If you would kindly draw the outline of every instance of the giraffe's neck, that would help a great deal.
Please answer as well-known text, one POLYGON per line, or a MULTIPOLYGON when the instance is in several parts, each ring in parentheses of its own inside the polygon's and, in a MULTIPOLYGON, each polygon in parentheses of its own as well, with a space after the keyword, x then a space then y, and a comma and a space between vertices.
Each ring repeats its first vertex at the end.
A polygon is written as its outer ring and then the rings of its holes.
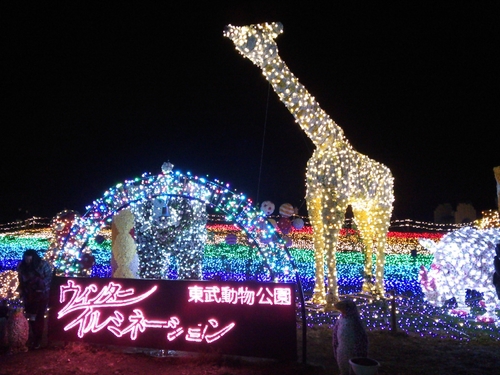
POLYGON ((328 115, 320 106, 316 100, 298 80, 277 54, 274 59, 269 60, 261 67, 263 74, 270 83, 280 99, 295 118, 298 123, 317 148, 323 148, 327 143, 330 147, 334 142, 341 147, 350 146, 344 136, 343 131, 328 115))

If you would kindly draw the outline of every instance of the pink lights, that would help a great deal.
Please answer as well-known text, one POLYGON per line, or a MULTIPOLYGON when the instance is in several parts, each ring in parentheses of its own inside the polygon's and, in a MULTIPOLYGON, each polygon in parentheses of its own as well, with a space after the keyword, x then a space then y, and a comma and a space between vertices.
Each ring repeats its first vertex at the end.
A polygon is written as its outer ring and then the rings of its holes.
POLYGON ((73 311, 82 309, 89 310, 98 308, 117 307, 125 306, 135 304, 140 301, 145 299, 156 291, 157 287, 153 286, 148 292, 138 296, 133 296, 135 292, 132 288, 128 289, 124 289, 121 285, 111 281, 107 286, 99 290, 97 286, 92 283, 83 289, 80 285, 76 285, 74 281, 70 279, 65 286, 60 286, 60 296, 59 301, 63 304, 66 300, 66 294, 72 293, 70 300, 66 306, 58 312, 59 317, 63 316, 73 311), (98 293, 95 297, 91 298, 90 293, 98 293), (129 295, 134 297, 126 299, 129 295))
POLYGON ((227 286, 208 286, 204 287, 196 285, 189 287, 189 298, 188 302, 213 303, 243 304, 244 305, 255 305, 257 296, 257 304, 280 305, 291 305, 292 301, 290 288, 283 288, 277 287, 272 290, 268 287, 264 288, 260 287, 257 291, 249 289, 248 286, 235 288, 227 286))
MULTIPOLYGON (((166 320, 150 320, 146 319, 142 310, 136 307, 126 320, 125 315, 116 308, 135 304, 149 297, 157 290, 156 285, 141 295, 134 296, 135 289, 124 289, 119 283, 111 282, 100 290, 93 284, 89 285, 83 289, 72 280, 68 280, 66 285, 60 285, 60 302, 65 303, 67 294, 72 293, 70 300, 66 306, 59 311, 58 320, 70 313, 77 311, 81 313, 64 327, 65 332, 78 326, 78 337, 82 338, 88 333, 95 333, 106 328, 116 336, 121 337, 130 333, 130 340, 136 340, 139 333, 143 333, 147 328, 158 329, 172 329, 166 336, 170 342, 185 332, 185 328, 180 327, 180 319, 174 316, 166 320), (101 312, 111 308, 115 309, 109 317, 103 318, 101 312)), ((195 328, 187 328, 186 340, 200 342, 204 339, 209 343, 217 340, 234 327, 236 323, 231 323, 217 331, 207 334, 207 327, 218 328, 219 322, 214 318, 208 320, 209 325, 198 324, 195 328)), ((189 287, 190 293, 195 295, 190 301, 210 302, 209 298, 213 295, 214 289, 219 290, 219 287, 206 288, 209 293, 202 293, 201 296, 208 296, 207 300, 201 300, 196 295, 199 294, 198 287, 189 287)), ((222 287, 223 291, 232 288, 222 287)))
POLYGON ((283 358, 296 359, 296 333, 295 284, 281 283, 184 280, 159 280, 119 278, 95 278, 54 276, 51 289, 49 323, 49 338, 66 341, 79 340, 104 344, 191 351, 199 351, 207 345, 226 354, 247 355, 268 358, 283 358))
MULTIPOLYGON (((200 324, 195 328, 189 328, 186 336, 186 340, 191 341, 200 342, 204 339, 209 343, 216 341, 229 331, 235 326, 235 323, 231 323, 214 333, 207 334, 207 330, 209 327, 208 323, 207 325, 200 324)), ((212 328, 216 328, 220 325, 216 319, 209 319, 208 322, 212 328)))

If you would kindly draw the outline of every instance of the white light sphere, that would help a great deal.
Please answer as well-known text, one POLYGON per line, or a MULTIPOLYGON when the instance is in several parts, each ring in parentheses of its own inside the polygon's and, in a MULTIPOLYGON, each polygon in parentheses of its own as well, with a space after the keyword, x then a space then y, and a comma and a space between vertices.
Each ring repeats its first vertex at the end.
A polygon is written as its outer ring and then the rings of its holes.
POLYGON ((275 205, 273 202, 269 201, 265 201, 261 204, 260 208, 263 213, 268 216, 272 214, 273 213, 275 209, 275 205))

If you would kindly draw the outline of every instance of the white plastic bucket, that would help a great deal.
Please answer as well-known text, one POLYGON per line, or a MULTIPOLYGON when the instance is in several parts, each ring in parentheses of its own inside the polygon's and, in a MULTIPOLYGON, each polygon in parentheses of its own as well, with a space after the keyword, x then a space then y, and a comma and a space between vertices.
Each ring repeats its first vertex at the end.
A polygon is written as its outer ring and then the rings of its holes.
POLYGON ((355 375, 373 375, 377 374, 380 363, 373 359, 365 357, 360 357, 356 358, 351 358, 349 361, 352 370, 355 375))

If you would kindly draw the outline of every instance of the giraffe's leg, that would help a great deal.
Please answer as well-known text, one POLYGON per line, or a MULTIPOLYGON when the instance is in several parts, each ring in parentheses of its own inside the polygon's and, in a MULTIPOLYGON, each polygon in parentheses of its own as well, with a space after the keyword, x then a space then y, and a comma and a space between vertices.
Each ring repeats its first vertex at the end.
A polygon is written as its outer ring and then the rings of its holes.
POLYGON ((362 291, 368 293, 378 296, 385 296, 384 278, 385 256, 387 238, 387 234, 390 223, 390 218, 392 210, 384 207, 373 207, 369 210, 364 207, 361 209, 358 207, 353 206, 353 212, 362 238, 365 246, 365 254, 364 277, 362 291), (373 254, 376 254, 375 276, 373 273, 373 254))
POLYGON ((385 294, 384 272, 385 268, 385 255, 387 244, 387 232, 390 228, 382 225, 375 231, 375 249, 377 256, 375 267, 375 282, 373 292, 376 296, 383 297, 385 294))
POLYGON ((308 210, 309 216, 313 230, 314 255, 315 259, 315 285, 311 302, 315 304, 322 305, 326 303, 325 281, 324 266, 324 247, 323 224, 321 214, 321 200, 318 193, 314 198, 307 201, 308 205, 308 210))
MULTIPOLYGON (((372 294, 375 290, 373 274, 373 249, 374 247, 372 239, 365 242, 365 260, 364 265, 363 278, 362 291, 368 293, 372 294)), ((363 235, 360 236, 364 237, 363 235)))
POLYGON ((373 293, 378 296, 383 297, 385 294, 384 275, 385 265, 385 256, 387 244, 387 235, 390 224, 390 219, 392 210, 382 209, 377 212, 375 230, 374 236, 375 240, 376 262, 375 281, 373 293))
POLYGON ((385 254, 387 241, 386 240, 387 232, 376 233, 375 247, 376 255, 375 276, 373 290, 373 294, 382 298, 385 294, 384 272, 385 268, 385 254))
POLYGON ((338 287, 338 282, 336 260, 336 253, 339 233, 345 219, 345 212, 347 207, 347 203, 343 201, 337 201, 325 206, 323 210, 324 235, 325 241, 325 259, 327 263, 327 270, 328 288, 327 290, 325 312, 333 309, 333 305, 339 300, 338 287))
POLYGON ((373 213, 367 210, 365 204, 360 207, 356 205, 352 205, 353 212, 356 224, 363 242, 364 248, 364 261, 363 278, 362 291, 370 294, 374 292, 373 273, 373 254, 374 242, 373 219, 372 215, 373 213))

